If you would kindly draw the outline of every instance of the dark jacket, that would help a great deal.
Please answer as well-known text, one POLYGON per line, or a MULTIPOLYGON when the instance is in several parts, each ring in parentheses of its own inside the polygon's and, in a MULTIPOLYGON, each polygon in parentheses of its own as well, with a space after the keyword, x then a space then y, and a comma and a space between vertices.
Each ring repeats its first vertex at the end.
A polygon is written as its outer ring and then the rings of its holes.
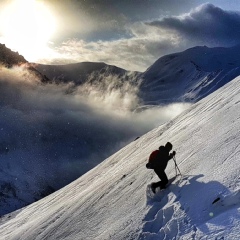
POLYGON ((148 164, 146 166, 147 168, 151 168, 151 169, 164 171, 166 169, 168 161, 174 156, 168 152, 170 151, 163 146, 161 146, 158 148, 160 149, 155 151, 150 155, 148 164))

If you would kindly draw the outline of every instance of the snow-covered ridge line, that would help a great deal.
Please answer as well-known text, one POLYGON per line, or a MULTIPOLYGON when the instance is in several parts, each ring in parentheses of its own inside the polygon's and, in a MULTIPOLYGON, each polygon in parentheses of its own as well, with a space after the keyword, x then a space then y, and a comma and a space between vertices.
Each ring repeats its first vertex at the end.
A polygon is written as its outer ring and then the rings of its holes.
POLYGON ((239 75, 240 75, 240 47, 239 45, 229 48, 219 48, 197 47, 191 48, 179 53, 170 54, 160 58, 140 76, 144 79, 142 83, 141 90, 142 90, 141 97, 145 102, 149 102, 157 104, 165 102, 180 101, 185 101, 196 102, 224 85, 239 75))

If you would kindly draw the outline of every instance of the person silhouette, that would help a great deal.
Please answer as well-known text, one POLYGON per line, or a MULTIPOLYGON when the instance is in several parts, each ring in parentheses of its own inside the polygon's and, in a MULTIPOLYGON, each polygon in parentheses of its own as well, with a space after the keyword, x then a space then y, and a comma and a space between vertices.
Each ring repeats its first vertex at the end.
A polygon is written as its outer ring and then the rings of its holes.
POLYGON ((176 153, 174 150, 171 154, 170 151, 171 151, 173 146, 172 145, 170 142, 168 142, 164 145, 166 146, 160 146, 159 149, 154 151, 150 154, 148 164, 147 162, 146 167, 149 169, 153 169, 154 171, 160 179, 162 181, 152 183, 151 186, 152 191, 155 193, 156 193, 156 188, 159 187, 162 189, 166 188, 166 186, 168 182, 168 178, 165 172, 166 166, 167 168, 168 161, 174 157, 176 153))

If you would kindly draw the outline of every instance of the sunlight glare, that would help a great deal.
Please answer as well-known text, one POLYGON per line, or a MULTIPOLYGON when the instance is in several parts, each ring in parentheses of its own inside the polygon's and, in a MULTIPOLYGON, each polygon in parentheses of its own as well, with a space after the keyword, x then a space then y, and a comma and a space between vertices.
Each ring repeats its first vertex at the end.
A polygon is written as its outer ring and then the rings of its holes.
POLYGON ((47 44, 56 29, 56 24, 54 16, 46 6, 38 1, 34 0, 12 0, 5 8, 1 10, 0 15, 0 29, 4 43, 13 50, 18 51, 22 55, 29 61, 34 61, 43 57, 46 56, 48 50, 47 44))

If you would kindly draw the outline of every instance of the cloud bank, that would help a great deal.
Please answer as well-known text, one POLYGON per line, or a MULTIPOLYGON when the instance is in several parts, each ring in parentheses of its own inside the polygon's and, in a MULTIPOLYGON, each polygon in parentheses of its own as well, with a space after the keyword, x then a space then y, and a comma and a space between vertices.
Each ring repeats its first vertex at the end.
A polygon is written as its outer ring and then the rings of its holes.
POLYGON ((239 44, 240 40, 240 34, 238 30, 240 26, 240 12, 226 11, 222 9, 211 4, 203 4, 190 12, 190 13, 175 17, 167 17, 162 19, 158 21, 154 21, 149 23, 150 26, 154 26, 161 29, 165 29, 168 31, 173 31, 183 39, 184 37, 188 42, 192 42, 195 44, 203 44, 213 46, 231 46, 235 44, 239 44))
MULTIPOLYGON (((145 22, 135 21, 137 22, 124 21, 116 32, 122 31, 121 37, 116 39, 92 41, 82 40, 76 38, 72 38, 55 47, 56 55, 52 59, 43 61, 50 63, 64 63, 88 61, 102 61, 106 63, 115 65, 128 70, 140 71, 144 71, 156 60, 161 56, 183 50, 198 45, 206 45, 210 47, 223 46, 232 46, 240 43, 239 39, 240 13, 232 11, 227 11, 208 3, 201 5, 187 13, 181 15, 169 17, 165 17, 152 21, 145 22)), ((111 31, 115 31, 113 28, 111 31)))

